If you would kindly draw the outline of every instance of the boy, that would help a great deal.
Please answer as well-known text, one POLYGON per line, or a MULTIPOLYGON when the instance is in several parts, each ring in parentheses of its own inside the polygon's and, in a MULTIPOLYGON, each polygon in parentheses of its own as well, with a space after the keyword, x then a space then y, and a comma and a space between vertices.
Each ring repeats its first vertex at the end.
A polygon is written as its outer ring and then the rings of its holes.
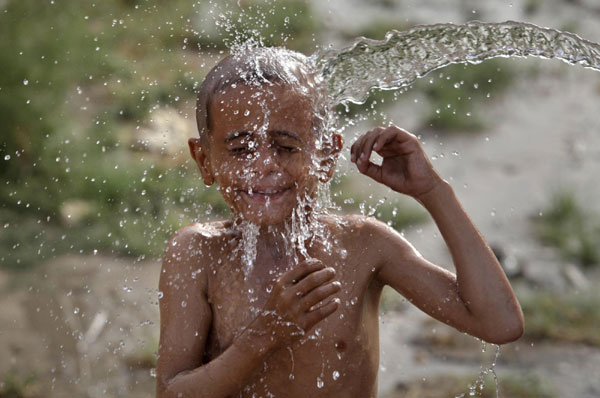
POLYGON ((318 186, 331 178, 342 143, 340 135, 326 131, 327 117, 325 96, 303 56, 283 49, 254 49, 223 59, 207 76, 198 94, 197 115, 200 138, 189 140, 190 151, 207 185, 215 183, 234 214, 232 220, 187 226, 178 231, 168 244, 160 279, 161 332, 157 370, 157 397, 376 397, 378 361, 378 305, 383 286, 388 284, 429 315, 473 336, 498 344, 514 341, 522 334, 523 324, 521 309, 498 262, 458 202, 449 184, 435 172, 415 136, 394 126, 368 131, 351 146, 351 158, 360 172, 398 192, 412 196, 428 210, 436 222, 452 255, 457 275, 427 261, 395 231, 377 220, 360 216, 330 216, 317 211, 318 186), (373 150, 383 157, 381 166, 369 160, 373 150))

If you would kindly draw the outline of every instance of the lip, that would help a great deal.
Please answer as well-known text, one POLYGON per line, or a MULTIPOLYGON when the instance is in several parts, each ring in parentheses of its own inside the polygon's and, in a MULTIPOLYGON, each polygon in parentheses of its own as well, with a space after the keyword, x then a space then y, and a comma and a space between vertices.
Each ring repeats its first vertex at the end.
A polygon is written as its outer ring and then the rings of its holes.
POLYGON ((248 190, 240 190, 239 192, 252 201, 262 203, 271 203, 278 200, 282 198, 292 191, 290 187, 283 187, 281 188, 259 188, 251 191, 252 193, 248 190))

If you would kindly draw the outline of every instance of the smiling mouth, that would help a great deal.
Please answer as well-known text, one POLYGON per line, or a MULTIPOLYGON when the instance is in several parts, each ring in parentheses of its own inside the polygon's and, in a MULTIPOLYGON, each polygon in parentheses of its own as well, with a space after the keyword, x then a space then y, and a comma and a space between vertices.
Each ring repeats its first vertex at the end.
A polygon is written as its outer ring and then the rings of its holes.
POLYGON ((257 190, 242 190, 240 191, 243 195, 252 200, 263 203, 276 201, 284 196, 291 191, 291 188, 288 187, 284 188, 263 189, 257 190))

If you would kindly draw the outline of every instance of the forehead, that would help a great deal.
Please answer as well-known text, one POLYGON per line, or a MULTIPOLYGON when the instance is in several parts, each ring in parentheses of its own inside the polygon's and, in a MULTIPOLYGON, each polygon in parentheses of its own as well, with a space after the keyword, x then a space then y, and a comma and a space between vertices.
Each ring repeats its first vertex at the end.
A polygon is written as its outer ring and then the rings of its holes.
POLYGON ((210 112, 214 122, 213 130, 219 130, 238 127, 250 128, 254 126, 258 129, 267 125, 274 127, 291 127, 302 130, 311 129, 315 113, 314 103, 309 96, 294 89, 284 84, 277 83, 256 85, 243 83, 238 83, 218 91, 214 96, 210 105, 210 112))

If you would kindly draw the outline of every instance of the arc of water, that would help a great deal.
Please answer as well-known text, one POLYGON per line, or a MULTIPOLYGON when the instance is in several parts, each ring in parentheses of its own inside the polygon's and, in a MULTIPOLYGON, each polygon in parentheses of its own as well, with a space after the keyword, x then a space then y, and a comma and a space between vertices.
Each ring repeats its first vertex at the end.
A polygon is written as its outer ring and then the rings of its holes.
POLYGON ((315 61, 323 79, 328 87, 331 99, 334 104, 346 102, 363 103, 366 99, 371 88, 396 89, 410 85, 417 79, 426 75, 430 72, 450 64, 461 63, 479 63, 489 58, 502 57, 527 57, 556 58, 571 64, 577 64, 600 71, 600 45, 582 38, 572 33, 537 26, 533 24, 510 21, 499 23, 486 23, 474 21, 462 25, 448 24, 421 25, 404 32, 393 30, 387 33, 385 39, 380 41, 364 38, 360 38, 350 46, 339 50, 322 51, 316 54, 315 61))

